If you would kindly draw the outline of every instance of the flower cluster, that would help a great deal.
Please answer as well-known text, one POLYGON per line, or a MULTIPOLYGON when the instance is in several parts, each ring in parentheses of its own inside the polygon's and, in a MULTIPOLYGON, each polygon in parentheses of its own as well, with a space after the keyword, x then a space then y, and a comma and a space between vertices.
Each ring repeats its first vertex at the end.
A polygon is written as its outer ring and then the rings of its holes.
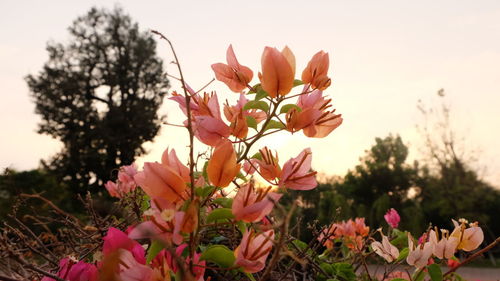
POLYGON ((321 51, 315 54, 302 72, 301 80, 296 79, 296 58, 288 46, 280 50, 265 46, 261 59, 261 69, 257 76, 260 82, 251 85, 255 73, 237 60, 233 47, 229 46, 226 55, 227 63, 218 63, 211 65, 217 80, 223 82, 236 96, 234 105, 227 100, 221 108, 217 93, 196 91, 181 78, 182 94, 174 91, 169 99, 177 103, 186 118, 183 124, 189 135, 189 160, 185 163, 179 159, 174 149, 167 148, 158 162, 146 162, 140 171, 134 164, 120 168, 116 182, 108 181, 105 186, 111 196, 124 200, 133 194, 141 199, 132 206, 138 220, 121 220, 118 227, 111 227, 103 231, 101 251, 94 253, 92 261, 88 257, 82 260, 66 257, 60 260, 58 269, 42 280, 51 281, 55 277, 70 281, 127 280, 142 281, 177 280, 205 280, 228 273, 231 279, 267 279, 282 257, 290 257, 289 269, 297 264, 315 263, 313 272, 319 281, 339 277, 343 280, 351 280, 355 272, 352 264, 335 262, 335 257, 364 263, 368 252, 374 252, 391 264, 406 259, 407 263, 420 269, 427 265, 430 257, 451 261, 457 250, 473 251, 483 242, 483 233, 476 223, 467 225, 466 221, 455 222, 455 228, 451 233, 445 230, 430 229, 418 244, 411 235, 397 230, 400 220, 398 212, 391 208, 384 217, 393 233, 386 235, 380 230, 382 242, 374 241, 363 217, 334 223, 318 233, 316 245, 302 242, 287 233, 288 222, 293 210, 281 217, 276 215, 280 200, 290 190, 307 191, 317 187, 316 172, 311 169, 312 151, 306 147, 296 156, 280 164, 278 153, 266 147, 257 147, 258 140, 267 135, 279 132, 300 133, 312 138, 324 138, 343 123, 342 116, 332 109, 332 100, 323 93, 331 84, 328 53, 321 51), (400 250, 392 243, 395 237, 407 239, 408 247, 400 250), (194 145, 205 144, 208 152, 194 157, 194 145), (325 249, 322 254, 309 254, 321 248, 325 249))

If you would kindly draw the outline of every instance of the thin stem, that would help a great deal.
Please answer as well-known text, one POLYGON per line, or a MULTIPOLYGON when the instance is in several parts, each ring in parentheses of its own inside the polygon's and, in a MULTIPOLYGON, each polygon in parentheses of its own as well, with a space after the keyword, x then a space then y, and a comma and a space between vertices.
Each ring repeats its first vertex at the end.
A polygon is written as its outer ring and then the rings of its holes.
POLYGON ((252 145, 263 135, 267 125, 275 115, 279 106, 279 105, 283 99, 278 98, 277 102, 273 103, 274 107, 271 113, 266 120, 262 126, 261 130, 256 134, 251 142, 247 144, 245 151, 239 158, 236 162, 240 162, 248 157, 247 156, 247 155, 252 145))
MULTIPOLYGON (((195 191, 194 170, 195 163, 194 160, 194 134, 192 124, 191 107, 190 105, 191 97, 188 93, 186 88, 186 84, 180 63, 174 48, 170 40, 161 33, 152 29, 152 33, 159 35, 163 40, 167 41, 174 56, 175 62, 177 66, 179 73, 185 98, 186 106, 187 119, 188 123, 187 125, 187 129, 189 133, 189 162, 191 191, 190 193, 191 199, 190 197, 192 203, 194 200, 195 191)), ((193 272, 193 262, 192 262, 194 255, 194 242, 193 235, 190 235, 189 251, 191 259, 190 264, 190 271, 193 272)))

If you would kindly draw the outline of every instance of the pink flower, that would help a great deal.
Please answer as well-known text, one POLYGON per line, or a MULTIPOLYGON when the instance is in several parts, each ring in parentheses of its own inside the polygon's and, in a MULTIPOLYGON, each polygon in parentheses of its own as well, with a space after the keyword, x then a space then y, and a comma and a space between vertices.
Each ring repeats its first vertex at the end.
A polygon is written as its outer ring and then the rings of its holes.
POLYGON ((216 79, 224 83, 234 92, 240 92, 247 87, 247 84, 251 81, 253 76, 253 72, 247 67, 240 64, 236 58, 236 57, 231 44, 228 48, 226 54, 227 64, 220 63, 212 64, 212 68, 216 75, 216 79))
POLYGON ((318 185, 315 178, 316 172, 310 171, 311 169, 312 154, 310 148, 306 148, 297 157, 289 160, 283 165, 283 169, 280 177, 279 186, 284 187, 295 190, 309 190, 314 188, 318 185))
POLYGON ((143 247, 137 242, 131 239, 123 232, 118 229, 111 227, 108 231, 105 237, 103 237, 104 242, 103 247, 103 255, 105 256, 120 249, 123 249, 131 252, 133 256, 139 263, 144 264, 146 263, 145 256, 145 251, 143 247))
POLYGON ((221 119, 208 116, 196 116, 193 125, 194 132, 197 139, 203 143, 210 146, 216 146, 220 144, 224 140, 228 138, 231 134, 232 129, 221 120, 221 119))
POLYGON ((168 148, 163 152, 162 157, 162 161, 161 159, 162 164, 171 167, 178 174, 183 178, 185 182, 190 182, 190 172, 189 168, 184 165, 178 158, 174 149, 170 150, 170 152, 168 148))
POLYGON ((447 231, 442 231, 441 240, 438 236, 438 233, 431 229, 429 236, 429 240, 433 246, 433 253, 437 258, 442 259, 449 259, 453 257, 457 247, 458 243, 458 239, 455 237, 446 237, 447 231))
POLYGON ((371 243, 371 246, 375 253, 382 257, 388 262, 390 263, 397 259, 399 255, 399 251, 395 246, 391 244, 386 236, 382 234, 382 243, 377 241, 371 243))
MULTIPOLYGON (((322 91, 318 90, 315 90, 308 94, 304 94, 300 96, 297 105, 301 110, 300 111, 295 108, 290 109, 286 114, 286 127, 291 133, 301 130, 303 130, 304 135, 308 137, 321 138, 328 136, 332 131, 342 124, 343 120, 340 114, 334 114, 335 110, 329 110, 331 107, 331 99, 325 99, 322 95, 322 91)), ((305 91, 308 88, 304 88, 305 91)))
POLYGON ((261 271, 265 266, 265 262, 268 256, 272 249, 274 237, 274 230, 269 230, 260 234, 256 234, 254 230, 250 229, 251 230, 247 230, 243 236, 239 246, 235 250, 236 264, 242 267, 245 272, 249 273, 253 273, 261 271))
POLYGON ((138 186, 134 179, 135 174, 137 174, 137 169, 134 163, 133 165, 124 166, 120 167, 118 174, 118 178, 117 182, 109 181, 104 185, 107 190, 112 197, 122 198, 126 194, 134 190, 138 186))
MULTIPOLYGON (((56 275, 61 278, 70 281, 98 281, 98 271, 95 265, 86 263, 82 261, 76 262, 68 258, 62 258, 59 263, 59 270, 56 275)), ((41 281, 55 281, 55 279, 48 277, 44 277, 41 281)))
POLYGON ((246 222, 257 222, 261 220, 272 211, 275 203, 280 199, 282 195, 274 192, 270 192, 271 188, 270 186, 265 189, 255 189, 253 181, 242 185, 234 198, 232 206, 232 212, 234 215, 236 220, 242 220, 246 222))
POLYGON ((143 171, 135 175, 134 179, 139 184, 146 194, 153 198, 161 198, 173 202, 184 201, 187 197, 187 193, 185 179, 179 175, 176 170, 169 166, 154 162, 145 162, 143 171))
POLYGON ((433 253, 433 246, 431 242, 426 242, 415 247, 414 244, 413 238, 408 232, 409 253, 406 260, 408 264, 420 269, 427 265, 429 259, 433 253))
POLYGON ((393 208, 387 211, 387 212, 384 216, 384 218, 389 225, 393 228, 397 228, 400 221, 400 217, 397 211, 393 208))

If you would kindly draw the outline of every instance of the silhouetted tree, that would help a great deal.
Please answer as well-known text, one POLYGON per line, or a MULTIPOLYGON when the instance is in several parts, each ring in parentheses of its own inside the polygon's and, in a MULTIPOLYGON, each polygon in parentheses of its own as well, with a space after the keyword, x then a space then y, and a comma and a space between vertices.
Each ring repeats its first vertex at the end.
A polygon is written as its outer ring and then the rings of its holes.
POLYGON ((444 89, 438 90, 438 95, 441 100, 438 106, 427 107, 421 101, 418 106, 426 121, 419 127, 425 140, 425 146, 424 153, 426 157, 425 166, 422 170, 422 176, 421 191, 418 197, 427 220, 440 227, 451 227, 451 219, 464 218, 479 222, 482 227, 486 227, 486 237, 491 240, 500 234, 500 225, 495 223, 500 212, 500 191, 494 188, 479 177, 473 165, 477 158, 477 153, 465 145, 465 136, 461 136, 452 126, 451 117, 451 108, 446 102, 444 89))
POLYGON ((162 118, 156 114, 168 87, 168 82, 163 72, 162 62, 156 55, 156 43, 148 32, 140 32, 137 24, 119 8, 109 11, 92 8, 86 15, 78 18, 69 28, 71 40, 68 44, 49 43, 47 49, 50 57, 39 74, 27 76, 26 80, 36 104, 36 112, 43 118, 37 132, 50 135, 63 143, 64 149, 46 164, 47 168, 77 191, 82 193, 88 187, 98 187, 111 176, 111 172, 119 166, 133 162, 135 158, 145 152, 142 144, 153 139, 158 133, 162 118))
POLYGON ((413 200, 409 197, 411 188, 417 184, 418 179, 417 175, 418 167, 417 161, 412 165, 406 163, 408 152, 408 148, 403 142, 400 136, 395 136, 389 135, 388 137, 375 139, 376 143, 371 149, 367 151, 365 156, 361 159, 361 163, 347 173, 343 181, 335 184, 335 189, 347 199, 353 216, 365 217, 369 225, 373 227, 378 227, 385 224, 383 216, 388 209, 395 208, 402 215, 401 227, 413 231, 421 231, 424 226, 422 221, 423 215, 413 200))

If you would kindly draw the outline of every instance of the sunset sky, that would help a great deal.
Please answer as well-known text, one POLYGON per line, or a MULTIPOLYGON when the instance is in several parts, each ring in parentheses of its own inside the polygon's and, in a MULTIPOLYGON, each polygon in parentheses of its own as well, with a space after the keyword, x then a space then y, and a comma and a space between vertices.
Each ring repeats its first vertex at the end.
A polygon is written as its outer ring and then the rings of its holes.
MULTIPOLYGON (((475 166, 483 177, 500 188, 500 1, 291 1, 49 1, 26 1, 0 1, 0 168, 31 169, 37 167, 40 159, 47 159, 62 147, 58 141, 36 133, 39 118, 34 112, 34 106, 24 79, 25 75, 38 73, 48 58, 45 46, 48 41, 65 42, 69 39, 67 28, 77 16, 83 15, 93 6, 110 8, 119 5, 138 22, 142 30, 156 29, 168 36, 174 43, 188 81, 194 88, 199 88, 214 77, 209 65, 216 62, 225 62, 225 50, 232 43, 240 63, 249 66, 256 74, 260 69, 260 57, 264 46, 290 47, 297 59, 297 73, 301 73, 311 56, 321 49, 330 54, 332 86, 325 92, 333 97, 333 104, 344 117, 344 123, 327 138, 310 140, 301 134, 272 136, 257 146, 267 145, 278 150, 282 162, 296 155, 306 146, 313 149, 313 168, 324 173, 342 175, 359 162, 359 158, 374 142, 374 137, 384 137, 391 133, 401 135, 411 151, 411 160, 420 158, 421 140, 415 126, 424 122, 416 107, 418 99, 429 105, 437 105, 438 99, 436 92, 441 88, 445 89, 447 102, 452 108, 452 124, 460 137, 465 137, 466 149, 474 151, 478 161, 475 166)), ((184 155, 187 138, 179 138, 180 129, 164 127, 153 143, 145 144, 150 153, 138 161, 156 161, 168 145, 184 155)), ((165 43, 159 41, 158 54, 165 62, 167 72, 176 74, 171 55, 165 43)), ((166 99, 160 113, 167 114, 169 122, 180 124, 178 107, 166 99)), ((220 82, 214 82, 209 89, 217 91, 221 98, 233 100, 237 97, 220 82)), ((178 84, 172 83, 172 90, 179 89, 178 84)))

